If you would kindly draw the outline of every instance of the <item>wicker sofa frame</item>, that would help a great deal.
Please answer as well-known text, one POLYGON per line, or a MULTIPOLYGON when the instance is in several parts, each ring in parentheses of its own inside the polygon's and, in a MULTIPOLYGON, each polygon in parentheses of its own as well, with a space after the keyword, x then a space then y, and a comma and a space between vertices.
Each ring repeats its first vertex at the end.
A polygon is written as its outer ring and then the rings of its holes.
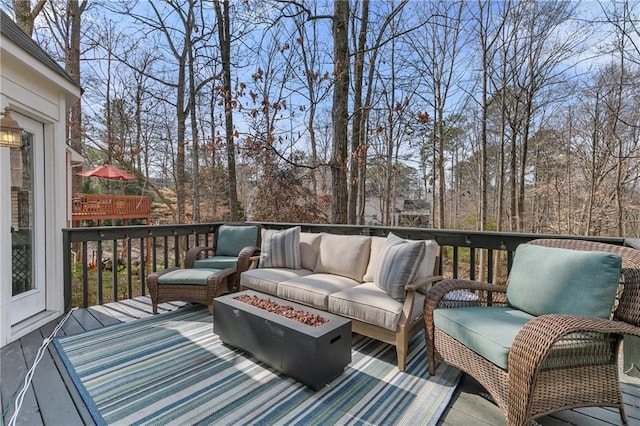
MULTIPOLYGON (((614 310, 610 320, 566 315, 542 315, 528 322, 516 337, 508 354, 508 371, 500 368, 434 326, 433 312, 447 293, 453 290, 471 290, 481 296, 482 306, 506 306, 506 286, 458 279, 450 279, 439 282, 428 292, 425 304, 426 343, 430 374, 435 374, 436 360, 456 367, 473 377, 489 392, 505 416, 509 426, 521 426, 534 419, 561 410, 591 406, 608 406, 618 408, 622 421, 627 422, 619 381, 618 354, 624 335, 640 336, 640 251, 631 248, 586 241, 554 239, 538 239, 530 242, 538 245, 579 250, 612 252, 622 256, 621 282, 614 310), (591 338, 592 344, 570 344, 562 338, 572 333, 580 333, 591 338), (550 367, 550 358, 556 362, 550 367)), ((454 305, 448 304, 447 308, 466 306, 464 301, 454 305)))

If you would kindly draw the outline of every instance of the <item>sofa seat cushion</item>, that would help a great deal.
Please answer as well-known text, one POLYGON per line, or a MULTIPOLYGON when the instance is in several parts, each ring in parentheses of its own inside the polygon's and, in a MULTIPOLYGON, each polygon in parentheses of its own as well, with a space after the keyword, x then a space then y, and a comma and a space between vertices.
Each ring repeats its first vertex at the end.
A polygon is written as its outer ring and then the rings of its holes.
MULTIPOLYGON (((402 313, 403 304, 389 297, 387 293, 373 282, 370 282, 329 295, 328 311, 334 314, 357 320, 385 328, 392 331, 396 331, 398 322, 402 313)), ((417 293, 413 308, 414 317, 422 315, 422 308, 424 301, 424 296, 417 293)))
POLYGON ((220 272, 220 269, 208 268, 189 268, 187 269, 179 269, 172 271, 160 276, 158 279, 158 284, 186 285, 200 285, 204 286, 207 285, 208 278, 216 273, 220 272))
POLYGON ((253 269, 243 272, 240 277, 240 286, 248 288, 260 292, 276 296, 279 283, 312 274, 310 270, 301 269, 267 268, 259 269, 253 269))
POLYGON ((352 279, 338 275, 318 273, 293 279, 280 283, 277 289, 277 296, 284 299, 296 302, 324 310, 328 310, 328 297, 332 294, 353 287, 358 286, 360 283, 352 279))
POLYGON ((435 309, 433 314, 434 326, 498 366, 506 370, 508 366, 508 353, 517 334, 527 322, 534 318, 534 316, 510 307, 465 307, 452 309, 435 309))
POLYGON ((196 260, 194 262, 194 268, 213 268, 220 269, 233 268, 237 267, 238 256, 213 256, 208 258, 196 260))

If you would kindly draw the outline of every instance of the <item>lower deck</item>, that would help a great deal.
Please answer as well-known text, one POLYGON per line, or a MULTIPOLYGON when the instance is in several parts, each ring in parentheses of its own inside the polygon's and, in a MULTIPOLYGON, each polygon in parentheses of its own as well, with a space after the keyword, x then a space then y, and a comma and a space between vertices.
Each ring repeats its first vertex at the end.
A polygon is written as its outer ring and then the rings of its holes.
MULTIPOLYGON (((33 382, 24 394, 15 425, 74 425, 93 424, 91 417, 69 377, 54 347, 50 344, 41 354, 41 358, 33 372, 33 382)), ((51 323, 2 348, 0 352, 0 398, 2 409, 0 424, 8 424, 14 412, 15 401, 21 399, 20 392, 25 378, 38 355, 43 340, 50 336, 58 324, 60 320, 51 323)), ((473 424, 477 426, 490 425, 504 425, 505 421, 499 409, 485 397, 482 387, 468 376, 464 376, 440 421, 440 425, 460 426, 473 424)), ((84 331, 142 318, 152 315, 151 302, 147 296, 73 311, 58 331, 57 336, 76 334, 84 331)), ((610 408, 595 407, 564 411, 536 420, 542 426, 579 425, 622 425, 618 411, 610 408)), ((624 376, 621 384, 630 425, 640 425, 640 380, 624 376)), ((183 303, 176 302, 159 305, 159 313, 179 308, 183 303)))

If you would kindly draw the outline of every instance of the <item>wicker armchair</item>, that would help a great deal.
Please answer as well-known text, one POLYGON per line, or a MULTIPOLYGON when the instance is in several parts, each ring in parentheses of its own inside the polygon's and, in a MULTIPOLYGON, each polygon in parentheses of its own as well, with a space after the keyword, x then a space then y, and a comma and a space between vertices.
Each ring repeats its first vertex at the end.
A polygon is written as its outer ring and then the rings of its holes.
POLYGON ((561 410, 590 406, 608 406, 618 408, 623 422, 627 422, 618 375, 618 353, 624 334, 640 336, 640 251, 630 248, 585 241, 553 239, 531 240, 534 245, 594 252, 607 252, 619 255, 622 259, 621 277, 615 304, 610 319, 554 314, 540 315, 525 323, 515 337, 508 352, 508 368, 500 367, 452 337, 434 324, 434 311, 438 309, 453 308, 480 304, 486 308, 467 308, 466 311, 507 306, 506 286, 456 279, 440 281, 428 292, 424 309, 427 354, 430 374, 435 374, 436 360, 458 368, 476 379, 491 395, 505 416, 509 426, 523 425, 536 418, 561 410), (444 306, 440 302, 447 293, 455 290, 470 290, 480 296, 480 301, 462 301, 444 306))
POLYGON ((198 303, 207 305, 210 314, 213 314, 213 298, 236 290, 238 277, 241 273, 249 268, 250 258, 258 253, 261 240, 261 224, 235 223, 223 225, 216 229, 213 245, 209 247, 194 247, 188 250, 185 257, 184 268, 173 267, 154 272, 147 277, 147 284, 152 302, 153 313, 157 313, 157 305, 161 303, 175 300, 198 303), (204 256, 210 253, 214 254, 208 258, 204 256), (248 232, 252 227, 253 231, 248 232))

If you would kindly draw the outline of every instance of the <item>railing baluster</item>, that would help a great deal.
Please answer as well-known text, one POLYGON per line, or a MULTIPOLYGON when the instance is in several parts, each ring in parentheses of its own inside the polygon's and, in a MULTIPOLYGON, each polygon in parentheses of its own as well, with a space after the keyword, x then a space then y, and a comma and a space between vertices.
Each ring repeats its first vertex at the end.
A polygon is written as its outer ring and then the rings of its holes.
POLYGON ((145 253, 145 246, 144 244, 145 238, 140 238, 140 270, 139 268, 140 274, 139 274, 141 289, 141 295, 145 297, 146 272, 145 274, 146 268, 146 263, 145 256, 142 254, 145 253))
POLYGON ((102 271, 103 273, 102 256, 102 239, 97 244, 97 259, 96 263, 98 276, 97 283, 97 300, 98 305, 103 305, 103 276, 102 271))
POLYGON ((476 276, 476 263, 475 248, 470 247, 469 250, 469 259, 470 271, 470 275, 469 279, 471 280, 475 280, 476 276))
POLYGON ((453 273, 452 278, 457 279, 458 277, 458 272, 459 252, 459 247, 454 245, 453 250, 453 273))
POLYGON ((89 292, 88 285, 88 244, 85 240, 82 243, 82 257, 83 261, 82 268, 82 275, 83 303, 82 307, 87 308, 89 305, 88 296, 89 292))
POLYGON ((488 249, 487 252, 487 282, 489 283, 494 283, 493 260, 494 253, 493 249, 488 249))
POLYGON ((118 252, 118 240, 114 238, 113 243, 112 268, 113 295, 113 301, 118 301, 118 281, 119 277, 118 270, 118 259, 119 261, 118 252))
POLYGON ((129 299, 134 297, 133 289, 132 274, 132 243, 131 238, 127 237, 126 239, 127 243, 127 271, 128 269, 127 278, 127 284, 129 299))

